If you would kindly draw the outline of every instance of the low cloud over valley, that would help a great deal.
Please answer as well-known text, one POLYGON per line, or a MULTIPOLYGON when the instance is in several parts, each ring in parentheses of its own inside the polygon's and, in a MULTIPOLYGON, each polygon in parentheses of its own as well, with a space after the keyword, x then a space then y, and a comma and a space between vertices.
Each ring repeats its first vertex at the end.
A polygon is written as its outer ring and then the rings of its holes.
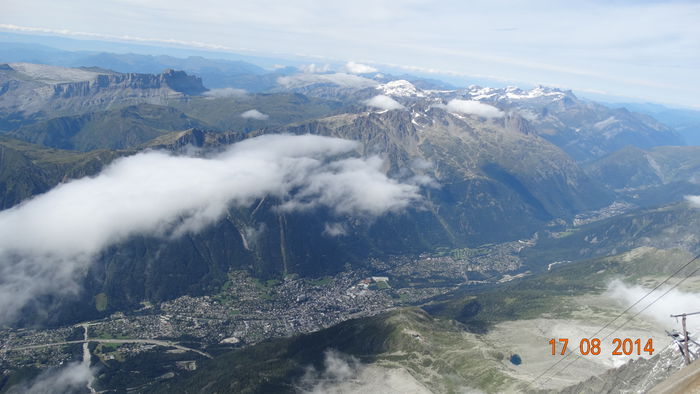
MULTIPOLYGON (((119 159, 96 176, 71 181, 10 209, 0 212, 0 323, 12 322, 20 309, 37 297, 52 294, 66 295, 79 292, 79 279, 105 248, 139 235, 175 238, 189 232, 197 232, 219 220, 230 207, 245 207, 262 197, 271 196, 281 201, 277 209, 289 212, 306 211, 323 206, 338 216, 370 218, 404 209, 420 200, 419 187, 412 183, 401 183, 387 177, 381 170, 382 160, 377 157, 359 158, 354 154, 359 147, 357 142, 335 138, 316 136, 269 135, 250 139, 233 145, 225 151, 207 158, 172 155, 168 153, 151 151, 119 159)), ((341 227, 336 226, 327 231, 339 236, 341 227)))

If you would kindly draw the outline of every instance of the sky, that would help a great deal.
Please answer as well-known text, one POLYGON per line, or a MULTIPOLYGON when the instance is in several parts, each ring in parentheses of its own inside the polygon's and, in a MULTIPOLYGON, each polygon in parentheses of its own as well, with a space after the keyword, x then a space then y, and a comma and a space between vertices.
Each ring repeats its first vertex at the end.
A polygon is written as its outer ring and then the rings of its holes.
POLYGON ((700 1, 541 1, 492 0, 488 1, 378 0, 332 1, 302 0, 289 1, 157 0, 3 0, 0 24, 5 30, 25 31, 29 28, 78 37, 129 39, 136 42, 179 43, 202 48, 263 54, 305 56, 313 63, 353 61, 378 67, 389 65, 411 71, 502 81, 518 85, 544 84, 596 95, 622 96, 639 100, 700 108, 700 1))

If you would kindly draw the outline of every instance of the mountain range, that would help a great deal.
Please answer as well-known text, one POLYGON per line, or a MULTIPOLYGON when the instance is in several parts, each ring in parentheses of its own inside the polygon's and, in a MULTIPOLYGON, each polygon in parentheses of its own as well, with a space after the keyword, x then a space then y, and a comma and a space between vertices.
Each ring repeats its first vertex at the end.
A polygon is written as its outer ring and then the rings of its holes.
MULTIPOLYGON (((604 155, 629 145, 645 156, 644 150, 657 145, 681 143, 674 132, 649 117, 607 107, 576 98, 571 92, 540 87, 529 91, 473 87, 452 91, 420 89, 407 80, 375 81, 364 76, 354 76, 363 82, 352 86, 337 85, 316 74, 304 76, 308 94, 323 85, 325 98, 306 98, 285 93, 218 98, 206 97, 207 91, 198 78, 174 70, 158 75, 118 73, 93 69, 75 69, 25 64, 9 64, 1 71, 4 82, 0 103, 6 117, 27 124, 9 131, 5 135, 39 145, 22 145, 7 139, 4 148, 13 158, 8 166, 2 205, 9 207, 68 178, 93 174, 115 157, 128 156, 150 145, 177 151, 183 138, 200 148, 217 149, 230 142, 266 134, 315 134, 361 142, 357 154, 364 157, 380 154, 383 169, 390 177, 408 182, 420 179, 424 203, 399 214, 392 214, 367 222, 352 220, 344 226, 343 237, 327 237, 323 228, 335 219, 321 212, 289 215, 276 212, 274 198, 254 202, 246 208, 230 211, 227 217, 200 233, 165 242, 157 237, 136 238, 106 252, 86 278, 91 294, 106 293, 115 309, 138 304, 143 298, 155 301, 220 285, 227 269, 248 268, 265 277, 289 274, 319 275, 339 270, 345 263, 358 264, 371 257, 428 251, 438 247, 458 248, 528 237, 536 231, 570 221, 579 213, 604 208, 615 200, 619 183, 629 174, 610 170, 610 162, 632 163, 631 159, 604 155), (255 246, 241 244, 241 238, 248 227, 267 229, 255 246), (270 118, 242 119, 242 102, 271 113, 270 118), (226 117, 259 125, 257 130, 228 131, 226 117), (368 100, 379 95, 397 103, 397 109, 389 110, 370 105, 368 100), (163 275, 162 270, 172 271, 173 261, 181 261, 181 275, 163 275), (282 118, 288 98, 289 110, 302 118, 282 118), (70 163, 70 169, 56 168, 55 162, 70 163), (48 148, 89 152, 82 154, 48 148), (175 139, 163 140, 176 130, 175 139), (159 278, 157 282, 143 281, 148 277, 159 278), (160 264, 167 255, 168 266, 160 264)), ((663 183, 658 177, 641 176, 635 185, 648 187, 663 183)), ((674 169, 673 154, 658 158, 662 164, 674 169)), ((632 164, 638 172, 645 167, 632 164)))
MULTIPOLYGON (((618 311, 612 307, 593 312, 576 304, 575 297, 603 297, 606 282, 621 275, 652 283, 699 249, 697 203, 690 196, 700 194, 698 147, 686 145, 677 131, 647 115, 578 98, 572 91, 543 87, 530 89, 471 87, 460 89, 433 81, 343 70, 317 73, 286 69, 269 72, 247 63, 194 58, 90 53, 61 58, 62 65, 85 65, 78 68, 10 61, 0 65, 0 212, 0 225, 56 195, 92 182, 105 185, 127 173, 138 178, 143 189, 175 179, 190 182, 187 190, 164 188, 154 206, 192 200, 210 189, 212 205, 194 205, 170 215, 152 231, 141 217, 118 216, 115 239, 90 252, 91 260, 69 274, 76 284, 71 294, 41 293, 19 308, 19 319, 2 323, 12 327, 58 327, 133 312, 183 296, 210 297, 227 288, 232 272, 244 271, 261 281, 285 283, 299 277, 317 280, 348 272, 377 273, 376 261, 474 256, 481 250, 517 243, 515 263, 499 269, 486 260, 466 259, 471 278, 443 293, 376 315, 353 319, 312 333, 264 341, 218 354, 197 371, 179 374, 174 380, 142 390, 281 392, 316 389, 330 363, 349 365, 354 374, 388 374, 386 367, 409 371, 411 387, 448 393, 466 383, 484 391, 553 389, 549 386, 530 386, 506 350, 488 348, 508 322, 544 320, 553 308, 567 318, 590 312, 596 320, 618 311), (251 174, 250 189, 266 184, 265 165, 270 165, 289 188, 275 187, 256 194, 218 196, 216 186, 251 174), (132 173, 127 172, 134 163, 147 163, 132 173), (209 173, 192 174, 189 170, 203 168, 209 173)), ((128 207, 117 187, 95 192, 95 199, 109 202, 100 209, 128 207)), ((67 225, 65 243, 82 251, 83 243, 74 240, 67 225)), ((39 256, 50 264, 64 244, 39 256)), ((20 267, 24 260, 8 253, 7 260, 20 267)), ((138 189, 130 203, 140 206, 138 189)), ((604 367, 595 363, 591 371, 603 373, 604 367)))

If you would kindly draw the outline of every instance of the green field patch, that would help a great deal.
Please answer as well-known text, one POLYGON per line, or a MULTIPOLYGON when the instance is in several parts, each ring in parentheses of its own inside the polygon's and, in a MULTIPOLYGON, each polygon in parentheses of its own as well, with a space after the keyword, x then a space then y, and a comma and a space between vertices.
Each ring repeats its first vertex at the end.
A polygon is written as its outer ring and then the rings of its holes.
POLYGON ((384 289, 388 289, 392 287, 386 282, 382 281, 381 281, 376 283, 377 288, 381 290, 384 289))
POLYGON ((311 285, 319 287, 325 286, 331 283, 332 278, 327 276, 326 277, 314 279, 311 279, 309 282, 311 285))
POLYGON ((99 351, 103 353, 107 353, 116 351, 122 344, 114 343, 100 343, 98 346, 99 351))
POLYGON ((102 312, 106 310, 108 306, 108 297, 106 293, 100 293, 94 296, 95 303, 95 307, 97 311, 102 312))

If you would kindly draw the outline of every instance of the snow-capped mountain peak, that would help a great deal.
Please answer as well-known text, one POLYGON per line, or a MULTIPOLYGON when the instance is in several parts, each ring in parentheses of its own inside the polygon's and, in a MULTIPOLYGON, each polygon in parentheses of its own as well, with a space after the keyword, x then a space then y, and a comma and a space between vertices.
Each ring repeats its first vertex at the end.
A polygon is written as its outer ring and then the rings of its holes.
POLYGON ((425 97, 424 92, 417 88, 411 83, 405 80, 395 80, 378 86, 377 89, 381 91, 387 96, 408 97, 425 97))
POLYGON ((510 90, 510 88, 506 89, 506 97, 510 99, 529 99, 541 97, 545 97, 560 98, 565 96, 565 93, 560 91, 557 89, 547 88, 542 86, 538 86, 528 91, 516 88, 510 90))
POLYGON ((499 89, 495 88, 483 87, 473 85, 468 88, 467 92, 472 100, 478 100, 505 101, 518 100, 535 99, 545 97, 555 100, 565 97, 566 93, 558 89, 538 86, 530 90, 526 90, 513 86, 499 89))

